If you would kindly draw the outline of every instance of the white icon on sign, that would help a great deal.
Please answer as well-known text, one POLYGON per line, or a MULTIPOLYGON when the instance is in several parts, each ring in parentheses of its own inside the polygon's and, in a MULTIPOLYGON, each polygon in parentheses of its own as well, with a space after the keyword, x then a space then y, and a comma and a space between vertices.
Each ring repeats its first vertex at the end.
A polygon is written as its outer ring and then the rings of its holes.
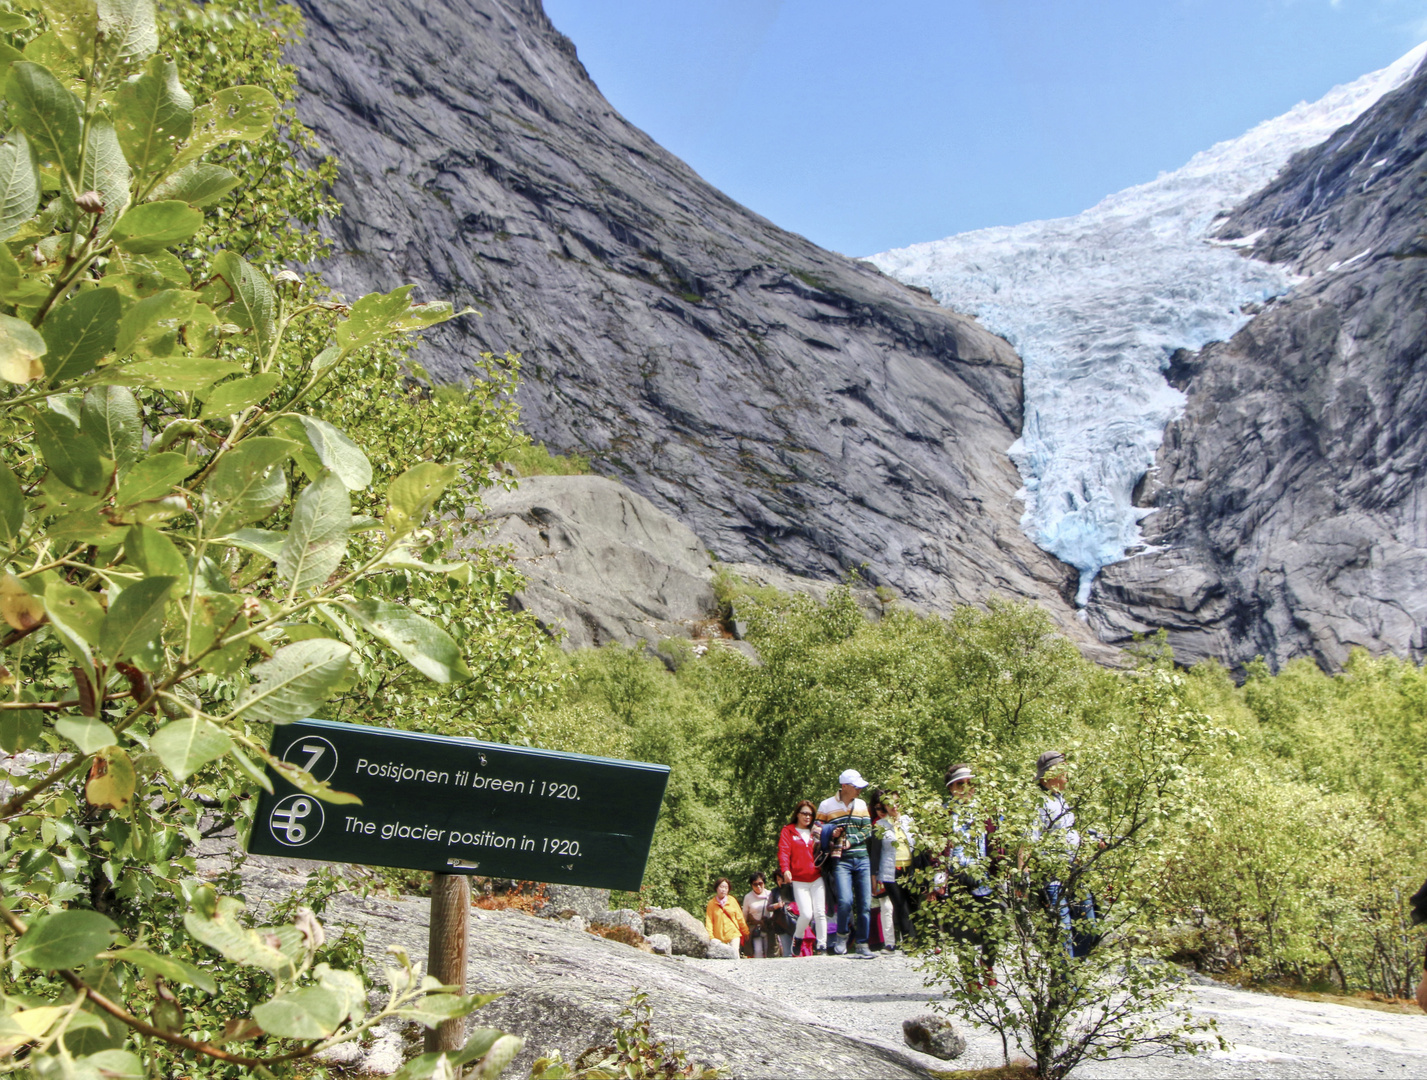
POLYGON ((322 783, 330 779, 335 772, 338 761, 337 749, 331 742, 321 736, 303 736, 291 743, 283 754, 282 761, 296 766, 310 773, 315 781, 322 783))
POLYGON ((306 795, 292 795, 280 800, 270 814, 270 829, 273 837, 286 846, 301 846, 316 838, 324 825, 325 815, 318 801, 306 795))

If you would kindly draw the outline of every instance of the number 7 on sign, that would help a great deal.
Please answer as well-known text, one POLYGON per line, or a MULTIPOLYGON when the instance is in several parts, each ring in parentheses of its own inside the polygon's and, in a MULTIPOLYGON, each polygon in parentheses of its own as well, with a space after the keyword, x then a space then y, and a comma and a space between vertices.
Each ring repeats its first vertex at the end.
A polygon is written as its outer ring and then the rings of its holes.
POLYGON ((283 761, 288 765, 305 770, 319 783, 327 782, 334 774, 338 763, 338 755, 335 747, 329 740, 317 735, 296 738, 288 747, 283 756, 283 761))
POLYGON ((324 755, 329 748, 326 743, 302 743, 301 752, 310 754, 307 760, 301 767, 306 771, 315 775, 315 765, 324 755))

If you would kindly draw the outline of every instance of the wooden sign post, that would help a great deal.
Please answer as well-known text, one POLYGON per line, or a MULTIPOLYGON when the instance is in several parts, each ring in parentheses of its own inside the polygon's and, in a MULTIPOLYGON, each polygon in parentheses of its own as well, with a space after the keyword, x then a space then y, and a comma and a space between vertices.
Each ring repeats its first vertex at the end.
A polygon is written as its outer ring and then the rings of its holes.
MULTIPOLYGON (((428 949, 427 973, 444 984, 457 987, 457 994, 464 994, 466 990, 470 889, 469 876, 435 872, 432 876, 432 889, 428 949)), ((425 1052, 458 1051, 465 1043, 465 1019, 460 1018, 445 1021, 426 1032, 425 1052)))
MULTIPOLYGON (((669 772, 669 767, 308 719, 273 729, 272 757, 359 799, 361 804, 325 802, 299 789, 271 767, 266 772, 274 790, 260 795, 248 847, 250 853, 431 871, 433 875, 428 973, 448 985, 465 987, 470 874, 635 891, 639 890, 669 772)), ((449 1021, 427 1034, 427 1050, 460 1049, 465 1022, 449 1021)))

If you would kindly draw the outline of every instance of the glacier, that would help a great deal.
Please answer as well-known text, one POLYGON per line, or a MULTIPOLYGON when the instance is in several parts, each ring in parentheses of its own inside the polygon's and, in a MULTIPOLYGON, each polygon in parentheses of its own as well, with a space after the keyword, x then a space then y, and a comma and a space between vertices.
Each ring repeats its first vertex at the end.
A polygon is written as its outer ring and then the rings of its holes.
POLYGON ((1208 237, 1215 220, 1271 181, 1294 153, 1320 143, 1412 76, 1427 51, 1425 42, 1390 66, 1335 89, 1194 156, 1184 167, 1115 194, 1076 216, 974 231, 873 255, 868 260, 899 281, 928 289, 940 304, 973 316, 1014 345, 1023 360, 1025 401, 1022 435, 1007 451, 1022 476, 1023 529, 1035 543, 1080 570, 1077 604, 1085 606, 1097 571, 1144 546, 1139 523, 1147 511, 1133 506, 1133 490, 1154 464, 1166 425, 1180 414, 1184 398, 1163 376, 1173 352, 1229 338, 1250 319, 1245 309, 1288 291, 1297 281, 1287 269, 1246 258, 1239 250, 1252 240, 1223 243, 1208 237))

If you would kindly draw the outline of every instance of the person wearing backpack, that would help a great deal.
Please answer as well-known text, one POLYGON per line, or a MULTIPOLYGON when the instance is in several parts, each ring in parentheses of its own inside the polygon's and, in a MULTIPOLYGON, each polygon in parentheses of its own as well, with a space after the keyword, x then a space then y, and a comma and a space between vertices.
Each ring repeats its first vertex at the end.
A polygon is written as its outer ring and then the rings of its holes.
POLYGON ((847 769, 839 777, 839 793, 824 799, 818 808, 817 819, 822 827, 822 847, 839 860, 833 873, 837 897, 837 932, 832 951, 838 955, 848 955, 849 939, 854 945, 853 957, 865 959, 875 958, 868 944, 871 902, 871 869, 867 843, 872 824, 870 812, 858 793, 869 785, 856 769, 847 769))
POLYGON ((810 920, 814 928, 818 952, 825 952, 827 947, 827 931, 826 894, 822 875, 818 828, 815 822, 816 809, 811 801, 804 799, 796 803, 790 823, 781 830, 778 842, 778 861, 780 881, 791 886, 798 913, 798 920, 791 933, 791 944, 786 954, 790 956, 806 933, 810 920))

